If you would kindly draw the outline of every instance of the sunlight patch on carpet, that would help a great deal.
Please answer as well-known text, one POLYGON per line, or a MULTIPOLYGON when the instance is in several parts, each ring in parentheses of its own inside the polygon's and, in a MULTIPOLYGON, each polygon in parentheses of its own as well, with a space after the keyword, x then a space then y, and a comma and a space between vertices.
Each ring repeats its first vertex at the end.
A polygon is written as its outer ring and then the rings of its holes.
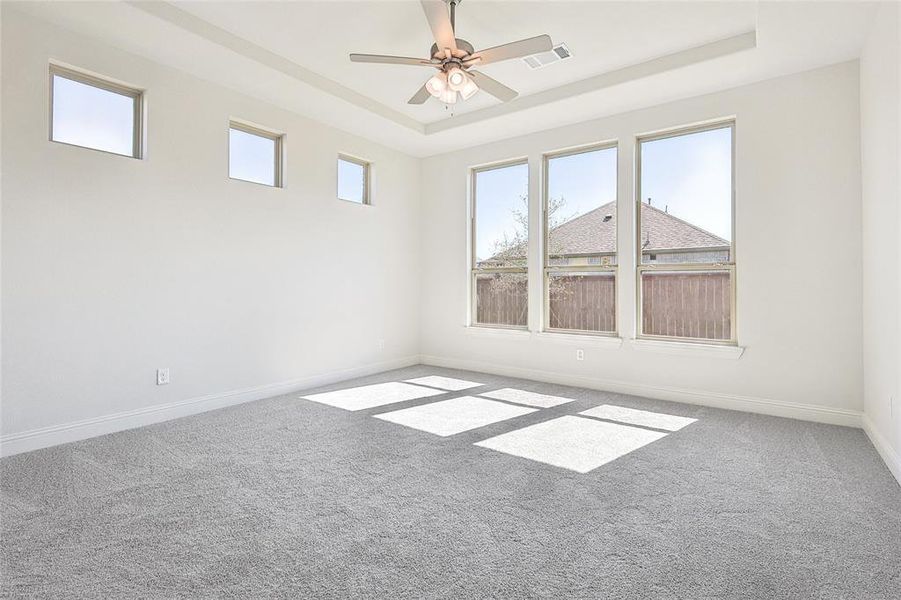
POLYGON ((444 391, 398 382, 388 382, 377 384, 357 387, 304 396, 302 398, 316 402, 352 411, 362 410, 394 403, 444 394, 444 391))
POLYGON ((677 431, 688 425, 697 421, 697 419, 634 409, 610 405, 602 405, 579 413, 581 415, 614 421, 622 423, 671 431, 677 431))
POLYGON ((565 416, 497 436, 477 443, 474 445, 582 473, 588 472, 662 438, 668 434, 640 428, 604 422, 573 416, 565 416))
POLYGON ((479 394, 480 396, 541 408, 548 408, 574 401, 572 399, 555 396, 546 395, 528 391, 509 388, 505 388, 479 394))
POLYGON ((375 415, 379 419, 402 425, 444 437, 456 434, 534 412, 537 409, 514 406, 500 402, 468 396, 464 396, 391 412, 375 415))
POLYGON ((485 384, 470 381, 447 377, 432 375, 413 379, 405 380, 406 383, 421 385, 437 388, 450 391, 456 391, 468 389, 484 385, 485 384))

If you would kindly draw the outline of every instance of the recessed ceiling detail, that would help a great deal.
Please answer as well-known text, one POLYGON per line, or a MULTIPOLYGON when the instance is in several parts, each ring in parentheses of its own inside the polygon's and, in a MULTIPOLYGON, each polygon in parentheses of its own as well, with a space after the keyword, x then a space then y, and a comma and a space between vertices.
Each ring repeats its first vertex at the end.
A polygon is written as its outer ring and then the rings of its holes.
MULTIPOLYGON (((364 1, 243 2, 178 0, 171 2, 5 2, 4 9, 28 14, 85 36, 84 43, 112 46, 415 156, 427 156, 714 92, 858 58, 874 14, 873 3, 841 2, 620 2, 614 1, 466 2, 456 14, 457 31, 481 47, 495 47, 513 39, 527 39, 546 34, 557 43, 564 41, 573 56, 534 71, 522 59, 477 66, 478 71, 520 93, 513 101, 501 103, 489 94, 477 93, 451 111, 438 101, 408 104, 412 92, 423 85, 424 76, 438 69, 364 65, 348 61, 348 53, 358 49, 380 54, 420 57, 436 41, 424 18, 420 0, 364 1)), ((103 72, 101 61, 80 66, 103 72)))
POLYGON ((756 48, 756 31, 750 31, 745 33, 712 43, 668 55, 598 75, 555 88, 519 98, 502 107, 488 107, 461 115, 454 118, 425 125, 425 134, 430 135, 455 127, 471 124, 515 111, 531 108, 625 83, 743 51, 756 48))

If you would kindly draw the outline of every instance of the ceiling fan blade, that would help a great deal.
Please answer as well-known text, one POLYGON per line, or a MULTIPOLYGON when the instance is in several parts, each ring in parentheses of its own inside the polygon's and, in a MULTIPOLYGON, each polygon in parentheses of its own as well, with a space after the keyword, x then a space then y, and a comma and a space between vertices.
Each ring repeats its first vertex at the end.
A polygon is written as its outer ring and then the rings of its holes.
POLYGON ((535 54, 552 50, 553 46, 551 38, 547 35, 541 35, 534 37, 521 40, 475 52, 466 62, 478 58, 478 62, 473 64, 484 65, 501 61, 535 54))
POLYGON ((429 60, 416 58, 395 56, 367 54, 350 54, 350 58, 351 62, 368 63, 393 64, 404 65, 440 67, 440 63, 434 63, 429 60))
POLYGON ((408 100, 408 104, 412 104, 417 105, 423 104, 430 96, 425 84, 408 100))
POLYGON ((421 4, 439 50, 446 49, 457 50, 455 39, 455 34, 448 11, 447 4, 442 0, 421 0, 421 4))
POLYGON ((478 71, 469 70, 467 72, 481 89, 504 102, 512 100, 518 96, 518 92, 508 87, 494 79, 478 71))

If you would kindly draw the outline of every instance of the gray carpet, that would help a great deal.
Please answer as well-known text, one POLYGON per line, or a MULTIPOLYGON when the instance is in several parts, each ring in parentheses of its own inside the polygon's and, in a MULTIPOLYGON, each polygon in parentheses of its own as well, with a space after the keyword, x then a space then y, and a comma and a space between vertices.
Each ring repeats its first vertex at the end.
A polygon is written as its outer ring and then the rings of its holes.
POLYGON ((420 366, 326 387, 320 391, 431 374, 455 376, 485 383, 484 387, 354 413, 304 400, 292 394, 0 460, 2 515, 2 596, 12 598, 499 598, 528 597, 629 598, 901 598, 901 490, 860 430, 650 400, 500 377, 420 366), (476 441, 606 403, 697 418, 692 425, 584 474, 472 445, 476 441), (508 386, 578 399, 566 404, 446 438, 372 418, 375 413, 508 386))

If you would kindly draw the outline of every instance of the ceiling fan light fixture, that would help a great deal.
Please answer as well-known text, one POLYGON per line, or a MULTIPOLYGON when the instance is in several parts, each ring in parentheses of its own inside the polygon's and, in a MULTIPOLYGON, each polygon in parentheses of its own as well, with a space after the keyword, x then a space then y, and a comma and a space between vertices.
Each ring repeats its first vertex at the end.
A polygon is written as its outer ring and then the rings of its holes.
POLYGON ((449 89, 456 91, 461 91, 469 79, 462 69, 455 67, 447 71, 447 81, 449 89))
POLYGON ((438 98, 447 90, 447 77, 445 73, 441 72, 429 78, 426 84, 426 88, 433 97, 438 98))
POLYGON ((403 65, 438 69, 439 73, 426 81, 406 103, 410 105, 422 105, 432 96, 449 106, 470 98, 480 90, 503 102, 509 102, 518 96, 517 92, 483 73, 466 71, 476 64, 483 65, 524 57, 531 58, 542 53, 557 52, 549 35, 544 34, 480 50, 476 49, 469 41, 457 37, 455 16, 456 8, 463 0, 422 0, 421 4, 435 43, 431 45, 427 59, 398 56, 354 53, 350 55, 351 62, 403 65))
POLYGON ((450 89, 446 89, 439 95, 439 100, 445 104, 455 104, 457 101, 457 91, 450 89))
POLYGON ((461 96, 462 96, 463 100, 467 100, 479 91, 479 87, 471 77, 467 76, 465 83, 459 91, 461 96))

